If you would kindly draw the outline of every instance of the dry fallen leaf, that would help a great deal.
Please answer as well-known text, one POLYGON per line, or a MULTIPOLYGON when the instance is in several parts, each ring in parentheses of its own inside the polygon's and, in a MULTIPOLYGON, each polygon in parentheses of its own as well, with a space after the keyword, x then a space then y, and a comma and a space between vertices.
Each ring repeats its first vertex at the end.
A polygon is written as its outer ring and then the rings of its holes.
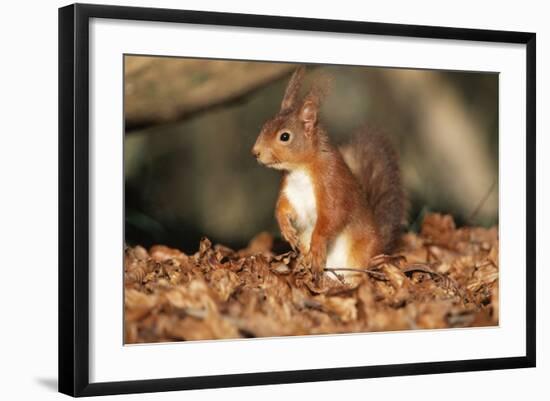
POLYGON ((301 257, 293 252, 277 255, 272 252, 273 239, 268 233, 261 233, 250 241, 246 248, 237 251, 203 238, 196 253, 192 255, 161 245, 156 245, 148 251, 139 246, 126 248, 124 263, 125 287, 125 339, 127 343, 198 340, 246 337, 281 336, 335 333, 499 325, 499 275, 498 228, 490 229, 467 227, 457 229, 451 215, 428 214, 419 234, 408 233, 403 236, 401 250, 395 255, 379 255, 367 266, 354 272, 353 284, 343 279, 339 270, 328 271, 320 283, 313 282, 313 275, 300 263, 301 257))

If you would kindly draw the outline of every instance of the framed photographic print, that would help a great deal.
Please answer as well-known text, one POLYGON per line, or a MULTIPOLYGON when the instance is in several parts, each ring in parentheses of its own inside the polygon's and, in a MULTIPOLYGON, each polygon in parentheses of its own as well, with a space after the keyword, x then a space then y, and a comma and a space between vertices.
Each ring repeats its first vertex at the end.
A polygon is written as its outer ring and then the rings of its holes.
POLYGON ((59 391, 74 396, 83 396, 529 367, 535 364, 535 33, 530 33, 208 12, 76 4, 59 9, 59 391))

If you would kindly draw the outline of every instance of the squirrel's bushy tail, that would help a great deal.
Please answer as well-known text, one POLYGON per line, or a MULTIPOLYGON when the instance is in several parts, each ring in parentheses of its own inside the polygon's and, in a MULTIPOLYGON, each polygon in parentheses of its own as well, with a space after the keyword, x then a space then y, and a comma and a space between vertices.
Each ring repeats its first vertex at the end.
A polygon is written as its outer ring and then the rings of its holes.
POLYGON ((348 143, 339 148, 346 163, 360 183, 366 195, 368 204, 373 211, 375 222, 379 228, 383 243, 383 253, 391 253, 399 241, 403 225, 406 223, 407 205, 408 203, 403 189, 397 153, 389 141, 380 133, 368 127, 362 127, 348 143))

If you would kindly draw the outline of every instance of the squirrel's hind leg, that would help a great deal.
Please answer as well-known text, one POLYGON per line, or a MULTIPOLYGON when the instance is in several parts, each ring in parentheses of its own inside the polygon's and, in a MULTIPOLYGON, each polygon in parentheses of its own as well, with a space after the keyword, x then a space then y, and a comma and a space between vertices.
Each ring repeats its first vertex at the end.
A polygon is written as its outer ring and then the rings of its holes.
MULTIPOLYGON (((327 268, 350 269, 368 269, 371 258, 380 253, 380 247, 376 239, 365 237, 358 239, 352 240, 353 235, 347 234, 341 234, 334 242, 330 248, 329 254, 327 260, 327 268)), ((336 272, 343 276, 346 283, 353 285, 356 281, 362 278, 363 273, 351 270, 340 270, 336 272)))

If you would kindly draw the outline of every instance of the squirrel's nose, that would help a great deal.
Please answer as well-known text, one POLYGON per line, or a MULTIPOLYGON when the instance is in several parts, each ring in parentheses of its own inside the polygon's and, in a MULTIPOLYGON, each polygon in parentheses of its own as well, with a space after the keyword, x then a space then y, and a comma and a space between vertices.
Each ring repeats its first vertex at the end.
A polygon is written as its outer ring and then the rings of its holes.
POLYGON ((261 153, 259 149, 255 146, 252 149, 252 154, 253 154, 255 158, 259 158, 261 153))

